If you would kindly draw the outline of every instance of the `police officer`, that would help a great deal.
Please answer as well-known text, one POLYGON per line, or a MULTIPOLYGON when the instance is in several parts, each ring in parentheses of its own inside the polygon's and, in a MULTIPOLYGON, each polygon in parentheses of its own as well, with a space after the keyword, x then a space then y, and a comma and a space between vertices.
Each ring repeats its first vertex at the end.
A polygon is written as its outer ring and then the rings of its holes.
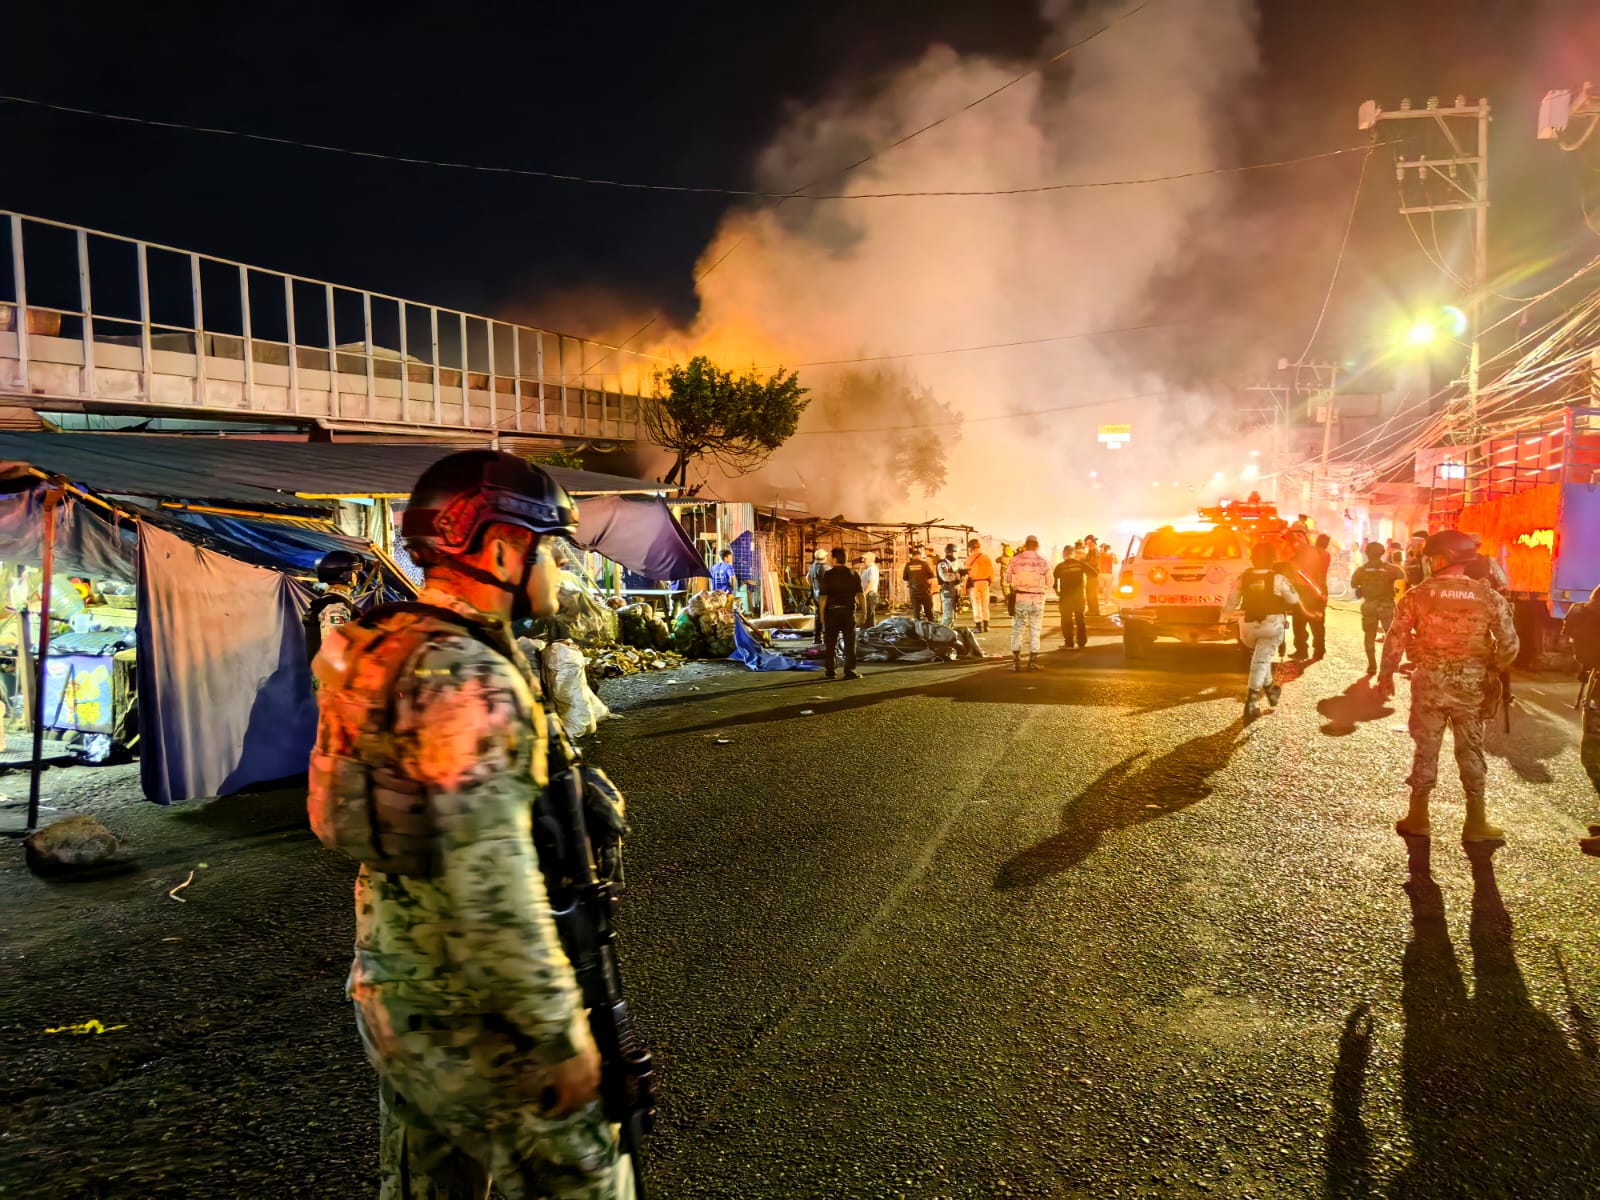
POLYGON ((1448 529, 1429 536, 1422 552, 1430 573, 1401 597, 1385 643, 1378 683, 1380 694, 1392 694, 1394 672, 1407 652, 1417 665, 1412 678, 1409 729, 1415 744, 1409 811, 1394 827, 1402 836, 1429 836, 1429 797, 1437 778, 1437 762, 1446 725, 1453 731, 1456 758, 1466 798, 1465 842, 1499 841, 1504 832, 1488 823, 1485 805, 1486 768, 1482 744, 1485 721, 1496 712, 1500 697, 1498 674, 1509 668, 1519 649, 1510 606, 1487 581, 1471 579, 1463 570, 1477 552, 1476 540, 1466 533, 1448 529))
POLYGON ((334 550, 323 556, 316 566, 317 579, 327 586, 325 591, 313 600, 302 617, 309 658, 315 658, 323 642, 334 628, 356 619, 358 611, 355 595, 356 578, 365 561, 361 556, 347 550, 334 550))
POLYGON ((1097 585, 1089 581, 1096 579, 1098 573, 1086 557, 1075 554, 1074 550, 1070 548, 1064 552, 1062 561, 1053 568, 1052 577, 1058 598, 1058 606, 1065 649, 1081 649, 1087 646, 1085 614, 1087 590, 1097 585))
POLYGON ((1272 662, 1284 641, 1287 614, 1305 614, 1295 588, 1275 566, 1277 552, 1271 542, 1255 543, 1251 551, 1252 566, 1241 574, 1235 582, 1223 610, 1223 621, 1231 620, 1235 613, 1241 613, 1240 642, 1252 652, 1243 717, 1248 723, 1260 715, 1259 703, 1263 697, 1275 708, 1281 696, 1281 686, 1272 681, 1272 662))
POLYGON ((1401 568, 1385 560, 1385 547, 1374 540, 1365 546, 1365 563, 1351 574, 1352 593, 1362 601, 1361 613, 1367 662, 1367 675, 1377 674, 1376 640, 1379 630, 1388 628, 1394 619, 1396 585, 1404 577, 1401 568))
POLYGON ((511 454, 475 449, 441 458, 418 481, 401 524, 408 551, 426 576, 417 604, 391 606, 333 630, 314 666, 321 685, 321 719, 310 774, 310 821, 320 840, 361 860, 356 887, 356 953, 348 984, 364 1049, 380 1077, 380 1195, 385 1198, 485 1195, 489 1177, 503 1197, 614 1200, 632 1195, 631 1173, 599 1100, 600 1063, 572 966, 556 933, 529 818, 548 781, 548 730, 532 674, 511 633, 512 620, 557 612, 557 573, 544 542, 549 535, 571 535, 578 521, 574 504, 546 473, 511 454))

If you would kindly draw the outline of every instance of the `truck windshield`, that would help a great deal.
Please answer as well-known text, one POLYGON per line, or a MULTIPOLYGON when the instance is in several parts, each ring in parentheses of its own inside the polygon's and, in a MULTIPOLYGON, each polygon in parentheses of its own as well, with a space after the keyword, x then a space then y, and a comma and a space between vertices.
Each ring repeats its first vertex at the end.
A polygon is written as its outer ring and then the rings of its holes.
POLYGON ((1146 537, 1139 553, 1140 559, 1203 560, 1237 559, 1242 557, 1239 537, 1228 530, 1186 531, 1164 528, 1153 532, 1146 537))

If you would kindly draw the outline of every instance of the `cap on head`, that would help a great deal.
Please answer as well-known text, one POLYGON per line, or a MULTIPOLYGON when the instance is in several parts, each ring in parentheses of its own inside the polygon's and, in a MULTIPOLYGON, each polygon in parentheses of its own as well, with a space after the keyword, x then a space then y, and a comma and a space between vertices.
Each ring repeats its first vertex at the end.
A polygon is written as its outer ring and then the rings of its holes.
POLYGON ((948 555, 953 555, 956 553, 957 547, 953 542, 945 545, 944 551, 948 555))
POLYGON ((828 557, 828 551, 823 548, 818 548, 814 553, 814 559, 817 561, 826 561, 828 557))
POLYGON ((578 522, 577 507, 562 487, 542 469, 514 455, 493 450, 472 450, 449 455, 432 464, 418 480, 402 518, 401 533, 409 549, 452 556, 469 553, 479 546, 483 529, 493 523, 525 529, 537 534, 573 534, 578 522))

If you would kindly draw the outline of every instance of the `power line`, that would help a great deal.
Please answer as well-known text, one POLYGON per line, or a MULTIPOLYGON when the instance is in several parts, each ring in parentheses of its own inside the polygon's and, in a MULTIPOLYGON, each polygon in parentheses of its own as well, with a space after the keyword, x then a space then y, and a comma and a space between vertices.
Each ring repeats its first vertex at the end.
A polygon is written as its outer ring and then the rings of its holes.
MULTIPOLYGON (((523 177, 615 189, 784 201, 867 200, 922 198, 978 198, 1051 193, 1063 191, 1136 186, 1291 166, 1368 149, 1364 146, 1345 147, 1287 159, 1148 176, 1101 180, 1085 180, 1002 188, 956 189, 909 189, 896 191, 812 193, 804 188, 784 193, 754 189, 648 183, 517 167, 488 165, 363 150, 244 131, 114 114, 2 94, 0 100, 59 112, 145 126, 231 137, 370 160, 463 171, 523 177)), ((940 123, 935 122, 852 164, 818 178, 814 183, 848 172, 940 123)))
POLYGON ((1351 202, 1346 224, 1327 289, 1312 332, 1298 359, 1304 361, 1316 339, 1327 313, 1340 273, 1356 215, 1365 174, 1373 152, 1378 144, 1374 141, 1367 145, 1351 202))
POLYGON ((849 164, 831 170, 788 194, 785 198, 805 198, 800 195, 822 181, 844 175, 960 115, 977 107, 1010 88, 1064 59, 1075 50, 1085 45, 1146 7, 1150 0, 1144 1, 1126 10, 1106 24, 1047 60, 956 109, 951 111, 849 164))

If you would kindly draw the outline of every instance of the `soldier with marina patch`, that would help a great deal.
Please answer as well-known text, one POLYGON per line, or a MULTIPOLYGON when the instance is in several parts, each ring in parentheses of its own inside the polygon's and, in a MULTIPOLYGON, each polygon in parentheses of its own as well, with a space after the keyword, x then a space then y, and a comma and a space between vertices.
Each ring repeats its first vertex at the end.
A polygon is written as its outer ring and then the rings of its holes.
POLYGON ((318 838, 362 862, 356 885, 356 952, 348 987, 364 1048, 380 1079, 380 1200, 451 1200, 485 1196, 491 1183, 506 1199, 621 1200, 634 1194, 631 1172, 599 1099, 600 1065, 576 978, 555 928, 533 836, 534 805, 547 784, 549 733, 534 678, 510 631, 512 619, 556 611, 556 571, 542 542, 547 534, 571 534, 578 518, 571 500, 543 471, 507 453, 471 451, 446 457, 423 474, 402 521, 409 552, 425 569, 425 585, 415 604, 387 606, 335 630, 316 661, 322 718, 311 766, 310 812, 318 838))
POLYGON ((1446 727, 1452 731, 1455 754, 1466 800, 1463 842, 1501 841, 1504 832, 1487 821, 1485 794, 1486 772, 1483 744, 1484 723, 1496 713, 1500 699, 1499 672, 1507 670, 1519 651, 1510 605, 1488 582, 1468 577, 1464 568, 1477 553, 1477 542, 1465 533, 1449 529, 1429 536, 1423 552, 1432 574, 1403 593, 1385 641, 1378 686, 1381 693, 1392 693, 1394 672, 1407 652, 1417 668, 1412 676, 1409 729, 1415 745, 1408 812, 1394 826, 1401 835, 1425 837, 1430 835, 1429 798, 1437 780, 1437 764, 1446 727))

